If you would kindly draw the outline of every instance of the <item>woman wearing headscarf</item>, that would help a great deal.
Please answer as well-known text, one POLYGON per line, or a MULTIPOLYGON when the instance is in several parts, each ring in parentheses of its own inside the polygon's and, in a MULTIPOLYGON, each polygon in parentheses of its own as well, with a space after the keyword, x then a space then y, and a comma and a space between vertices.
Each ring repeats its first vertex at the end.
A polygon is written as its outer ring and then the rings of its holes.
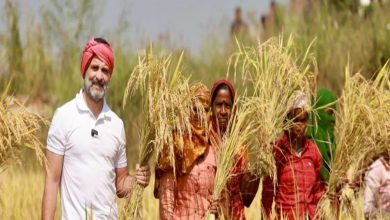
POLYGON ((276 184, 275 189, 271 178, 266 178, 263 184, 262 203, 268 219, 270 216, 273 201, 275 200, 276 206, 276 214, 278 219, 314 219, 316 212, 316 208, 317 204, 324 192, 324 187, 320 178, 321 164, 321 155, 315 143, 308 139, 305 135, 310 104, 309 98, 302 91, 296 91, 291 98, 291 103, 286 116, 286 120, 289 124, 288 128, 284 131, 283 137, 275 142, 274 149, 274 155, 277 169, 276 178, 276 184))
POLYGON ((312 125, 308 127, 308 128, 306 133, 308 137, 314 141, 319 149, 322 156, 322 160, 321 177, 323 181, 328 182, 330 169, 332 162, 332 155, 334 154, 336 145, 335 144, 334 128, 335 122, 335 115, 336 103, 337 97, 331 91, 324 88, 320 88, 317 93, 316 100, 312 99, 312 102, 317 110, 317 114, 311 114, 311 117, 308 122, 312 125))
MULTIPOLYGON (((156 168, 156 179, 154 192, 154 196, 159 199, 159 211, 161 220, 182 219, 204 219, 212 200, 212 192, 216 167, 214 149, 210 147, 207 132, 207 128, 201 122, 197 114, 201 113, 194 109, 191 119, 191 141, 188 134, 181 138, 175 138, 175 173, 174 173, 169 156, 169 149, 165 147, 158 157, 156 168), (183 139, 185 143, 178 143, 183 139)), ((204 109, 204 113, 208 114, 210 105, 210 94, 206 86, 202 84, 196 84, 190 88, 194 95, 202 104, 204 109)))
MULTIPOLYGON (((226 186, 222 193, 221 198, 218 204, 221 208, 225 219, 241 220, 245 219, 244 205, 245 206, 249 207, 256 193, 258 187, 259 181, 257 178, 248 171, 249 158, 244 146, 236 146, 241 148, 240 153, 235 158, 235 164, 231 170, 231 177, 228 181, 226 186)), ((217 80, 214 84, 211 90, 211 110, 212 114, 211 118, 210 135, 210 139, 211 145, 215 148, 220 145, 223 136, 227 130, 229 121, 233 113, 233 107, 235 99, 235 90, 231 82, 224 80, 217 80)), ((211 211, 218 216, 216 209, 211 211)))
MULTIPOLYGON (((215 149, 221 141, 223 135, 226 131, 231 115, 235 94, 235 89, 229 81, 221 80, 214 84, 210 94, 205 86, 201 84, 197 84, 191 88, 196 96, 202 103, 204 108, 207 113, 211 110, 212 115, 209 121, 208 136, 205 129, 197 119, 196 114, 192 118, 192 141, 190 141, 188 136, 184 138, 183 150, 175 152, 176 174, 176 178, 169 160, 167 160, 169 152, 163 152, 159 155, 156 170, 156 181, 154 193, 156 198, 159 198, 160 219, 205 219, 213 201, 212 197, 216 170, 216 164, 215 149)), ((233 176, 229 181, 221 199, 218 203, 222 207, 223 213, 228 219, 245 219, 244 210, 244 205, 250 205, 256 192, 252 193, 248 189, 254 188, 257 190, 258 182, 253 181, 253 176, 244 172, 248 161, 248 156, 243 150, 240 156, 237 156, 237 161, 235 166, 231 171, 233 176), (243 185, 250 182, 254 187, 248 184, 243 185)))

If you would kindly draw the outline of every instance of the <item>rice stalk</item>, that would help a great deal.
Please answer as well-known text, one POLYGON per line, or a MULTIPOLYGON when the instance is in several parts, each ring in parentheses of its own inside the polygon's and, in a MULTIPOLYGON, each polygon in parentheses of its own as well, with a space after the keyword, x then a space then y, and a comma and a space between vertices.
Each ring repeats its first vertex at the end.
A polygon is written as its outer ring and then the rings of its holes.
POLYGON ((362 180, 362 175, 367 167, 379 154, 387 152, 390 142, 390 125, 387 120, 390 116, 390 91, 389 70, 387 64, 379 71, 377 76, 373 81, 367 80, 360 74, 351 75, 348 65, 345 72, 346 79, 342 95, 337 108, 339 110, 336 116, 335 132, 336 138, 336 148, 333 165, 331 166, 331 170, 328 188, 318 207, 318 212, 321 219, 335 219, 339 217, 354 219, 358 213, 352 211, 356 195, 352 194, 350 186, 347 182, 354 182, 361 186, 362 180))
MULTIPOLYGON (((121 215, 121 219, 135 219, 143 219, 142 212, 142 200, 143 196, 144 188, 138 184, 134 183, 134 184, 130 192, 129 196, 123 209, 121 215)), ((153 153, 154 149, 154 145, 152 139, 152 133, 147 129, 146 122, 142 131, 143 133, 141 138, 141 142, 139 154, 138 159, 139 157, 138 163, 142 166, 147 164, 151 157, 153 153)))
POLYGON ((8 85, 5 89, 0 97, 0 171, 5 169, 8 162, 13 161, 20 161, 20 155, 22 150, 26 148, 33 149, 41 165, 43 164, 46 166, 45 156, 43 150, 44 148, 38 137, 38 132, 40 131, 42 123, 47 125, 47 121, 42 118, 38 115, 30 112, 19 102, 7 94, 11 83, 8 83, 8 85))
POLYGON ((285 43, 283 38, 272 38, 264 43, 260 44, 256 47, 246 47, 237 42, 238 52, 231 57, 229 63, 229 72, 232 71, 235 79, 239 74, 244 83, 249 84, 253 89, 253 94, 247 101, 247 105, 253 108, 253 114, 250 116, 256 124, 255 141, 255 148, 250 150, 253 155, 257 155, 251 168, 261 177, 268 176, 272 176, 275 172, 273 153, 273 145, 274 141, 281 137, 284 129, 288 128, 292 124, 284 122, 288 111, 287 106, 290 106, 291 98, 292 94, 297 90, 301 90, 307 95, 311 94, 315 89, 316 71, 316 61, 311 55, 309 46, 303 55, 299 56, 295 48, 293 38, 290 36, 285 43))
MULTIPOLYGON (((138 64, 134 69, 128 81, 123 101, 125 107, 127 98, 134 95, 137 90, 139 90, 142 98, 142 107, 145 114, 145 123, 142 131, 143 135, 142 141, 140 149, 139 162, 141 166, 147 164, 154 151, 158 155, 164 148, 168 148, 169 154, 169 160, 175 174, 175 151, 183 149, 183 146, 176 146, 180 149, 175 149, 175 143, 184 143, 183 138, 186 133, 191 141, 191 126, 190 119, 195 109, 201 111, 203 108, 200 102, 196 100, 190 90, 188 80, 182 76, 181 71, 182 53, 176 65, 171 70, 171 64, 172 60, 171 56, 161 58, 155 57, 152 49, 143 57, 138 57, 138 64)), ((125 218, 136 219, 142 218, 141 211, 141 205, 143 189, 140 185, 135 185, 128 200, 123 212, 125 218)), ((203 125, 207 124, 206 117, 201 117, 200 120, 203 125)), ((206 114, 197 114, 199 116, 206 114)))
POLYGON ((240 158, 243 147, 246 149, 249 143, 249 140, 256 130, 255 125, 249 116, 253 113, 253 109, 249 108, 244 103, 242 107, 237 106, 241 99, 238 99, 234 106, 232 110, 233 114, 226 132, 222 139, 221 143, 215 149, 216 153, 217 169, 216 174, 214 179, 213 196, 214 201, 220 198, 222 192, 231 176, 231 171, 235 164, 240 158))

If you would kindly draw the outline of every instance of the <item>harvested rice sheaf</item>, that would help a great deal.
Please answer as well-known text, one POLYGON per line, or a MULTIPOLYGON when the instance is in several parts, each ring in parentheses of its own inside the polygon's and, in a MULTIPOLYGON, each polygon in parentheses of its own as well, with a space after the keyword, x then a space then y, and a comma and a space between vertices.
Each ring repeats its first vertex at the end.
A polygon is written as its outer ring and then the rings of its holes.
POLYGON ((25 148, 30 148, 34 150, 40 163, 46 165, 45 158, 43 150, 44 148, 42 144, 39 140, 39 136, 38 132, 40 131, 42 124, 47 124, 47 121, 42 118, 38 115, 30 112, 20 103, 15 99, 7 95, 10 83, 8 86, 0 97, 0 172, 6 166, 9 161, 19 161, 21 152, 25 148))
POLYGON ((309 53, 310 47, 301 55, 295 50, 293 38, 288 38, 286 42, 282 37, 278 38, 272 38, 264 43, 260 44, 256 47, 244 47, 238 43, 238 52, 231 57, 229 69, 234 73, 235 78, 240 75, 243 83, 250 85, 246 86, 253 90, 253 95, 248 97, 245 102, 248 107, 253 109, 253 114, 250 115, 251 120, 257 123, 253 141, 256 142, 255 147, 248 151, 257 157, 251 164, 254 170, 260 177, 269 176, 273 176, 275 172, 274 160, 272 150, 274 141, 281 137, 283 130, 291 125, 285 121, 285 117, 288 111, 287 106, 290 106, 291 96, 296 90, 300 90, 309 96, 314 91, 317 72, 315 59, 309 53))
MULTIPOLYGON (((143 165, 147 164, 154 151, 158 155, 164 148, 168 148, 169 161, 175 174, 175 152, 183 148, 183 146, 178 146, 174 143, 184 143, 183 139, 185 135, 189 136, 191 141, 191 114, 195 111, 202 114, 197 114, 202 125, 207 128, 207 118, 201 102, 196 99, 192 93, 187 79, 184 78, 181 73, 181 62, 184 54, 182 53, 176 65, 171 67, 172 57, 170 56, 161 58, 153 55, 152 49, 145 57, 139 57, 139 63, 134 69, 128 81, 124 97, 124 106, 129 96, 133 96, 136 91, 140 91, 142 99, 142 106, 144 114, 143 136, 140 148, 139 163, 143 165), (179 149, 174 149, 176 145, 179 149)), ((142 219, 141 206, 143 188, 138 185, 136 185, 127 201, 123 215, 124 219, 142 219)))

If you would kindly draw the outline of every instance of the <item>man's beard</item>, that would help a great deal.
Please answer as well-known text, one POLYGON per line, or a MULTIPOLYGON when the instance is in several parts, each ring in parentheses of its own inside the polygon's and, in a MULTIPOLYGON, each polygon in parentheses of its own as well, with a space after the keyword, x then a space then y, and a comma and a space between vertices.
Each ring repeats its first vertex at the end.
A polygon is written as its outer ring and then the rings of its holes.
POLYGON ((107 85, 102 82, 98 82, 100 81, 95 77, 91 80, 86 76, 84 79, 84 89, 89 97, 93 100, 97 102, 103 99, 105 95, 107 89, 107 85), (91 87, 94 85, 98 86, 102 89, 99 91, 95 90, 91 87))

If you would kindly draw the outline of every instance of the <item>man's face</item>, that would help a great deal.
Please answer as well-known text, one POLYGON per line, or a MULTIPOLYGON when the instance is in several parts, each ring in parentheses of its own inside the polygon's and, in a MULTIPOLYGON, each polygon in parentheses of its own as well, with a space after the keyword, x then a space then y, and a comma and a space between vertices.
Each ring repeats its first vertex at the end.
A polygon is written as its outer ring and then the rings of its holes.
POLYGON ((84 88, 86 92, 91 99, 95 101, 99 101, 103 99, 105 95, 107 88, 107 86, 110 80, 111 76, 108 65, 96 57, 94 57, 91 62, 87 70, 86 71, 84 81, 84 88))
POLYGON ((212 111, 214 119, 218 124, 220 130, 223 134, 226 131, 230 117, 232 109, 233 104, 232 102, 232 98, 230 93, 231 92, 226 89, 220 89, 218 92, 212 105, 212 111))

